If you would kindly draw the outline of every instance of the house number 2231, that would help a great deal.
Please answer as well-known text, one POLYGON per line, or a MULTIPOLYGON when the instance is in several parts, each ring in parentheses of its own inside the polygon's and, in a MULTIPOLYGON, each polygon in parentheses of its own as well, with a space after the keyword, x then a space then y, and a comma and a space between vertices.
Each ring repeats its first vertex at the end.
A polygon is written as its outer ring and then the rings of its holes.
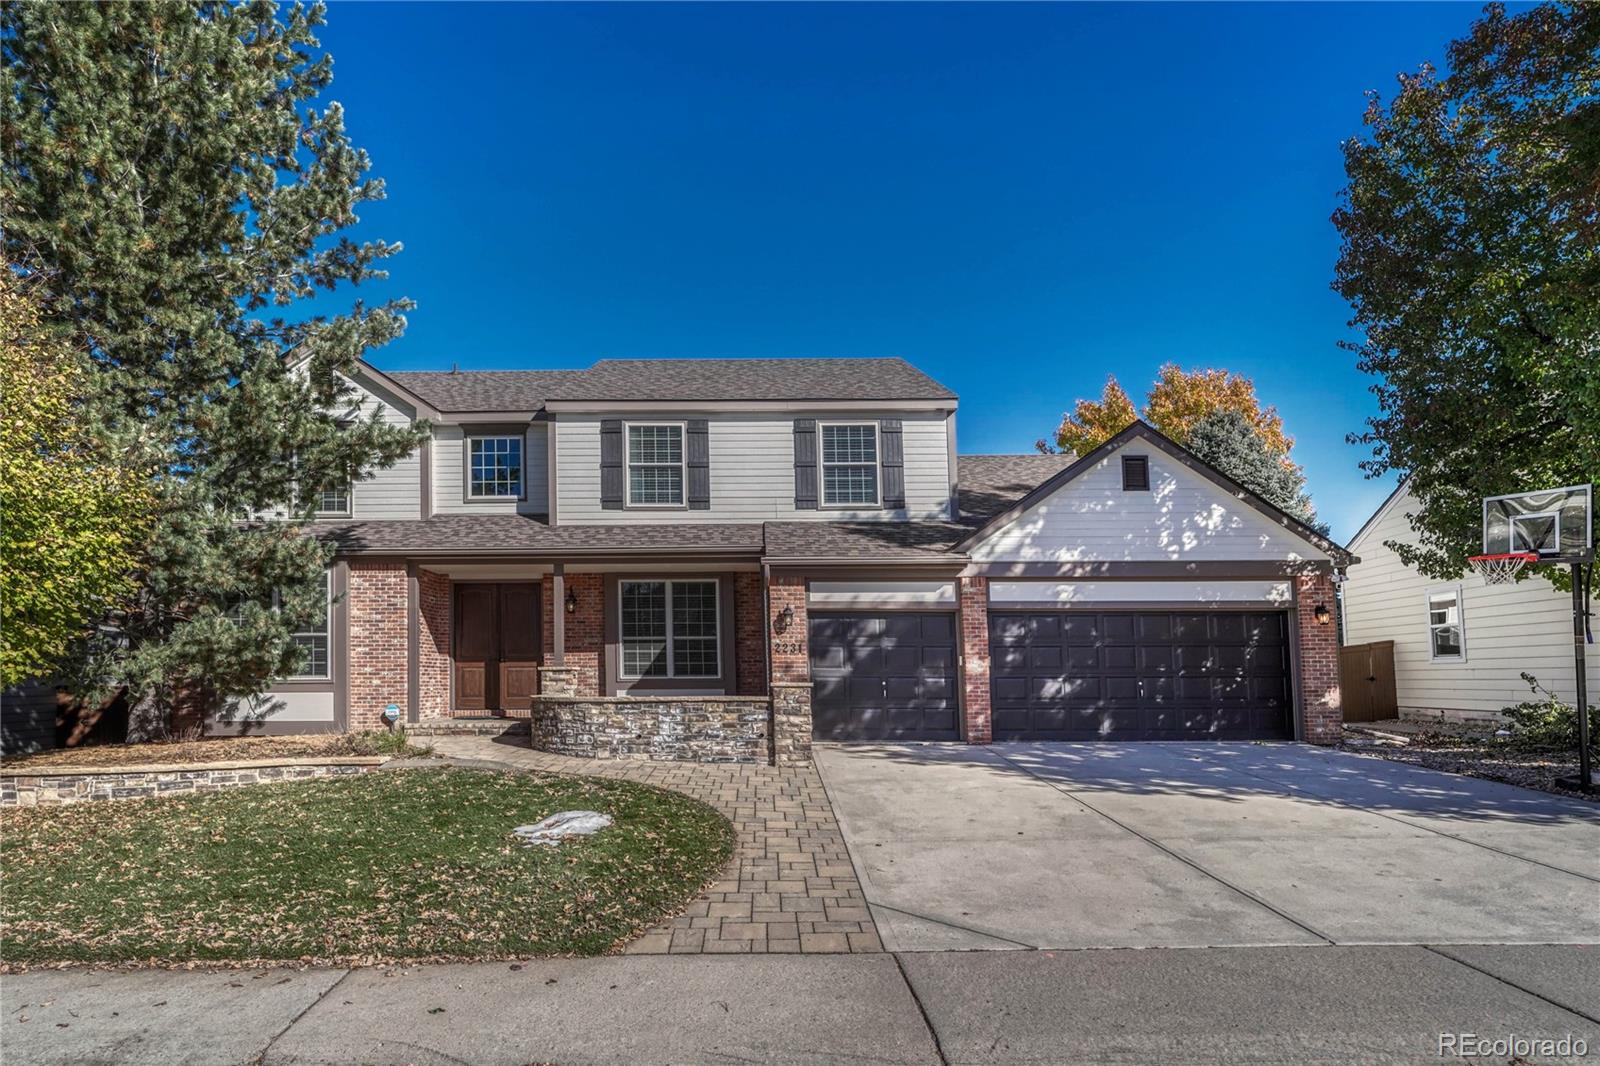
POLYGON ((788 641, 774 641, 773 646, 773 650, 778 653, 799 654, 805 652, 805 647, 803 642, 796 640, 788 641))

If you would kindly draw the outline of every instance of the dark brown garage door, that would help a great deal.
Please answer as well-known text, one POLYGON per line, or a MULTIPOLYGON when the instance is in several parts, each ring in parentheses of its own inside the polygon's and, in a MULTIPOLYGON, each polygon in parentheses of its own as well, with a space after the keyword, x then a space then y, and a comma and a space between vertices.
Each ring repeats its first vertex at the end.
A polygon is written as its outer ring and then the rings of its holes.
POLYGON ((956 680, 955 617, 951 613, 886 612, 811 615, 810 627, 814 736, 829 740, 958 740, 956 680))
POLYGON ((990 612, 993 734, 996 740, 1109 740, 1280 739, 1292 737, 1287 619, 1283 612, 990 612))

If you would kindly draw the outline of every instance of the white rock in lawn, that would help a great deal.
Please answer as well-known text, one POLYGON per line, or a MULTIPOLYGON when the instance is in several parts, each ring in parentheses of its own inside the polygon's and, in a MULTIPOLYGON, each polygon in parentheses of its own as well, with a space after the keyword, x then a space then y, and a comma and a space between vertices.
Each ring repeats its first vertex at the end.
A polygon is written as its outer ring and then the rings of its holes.
POLYGON ((613 824, 613 819, 608 815, 592 811, 564 811, 552 815, 535 824, 520 826, 513 830, 513 834, 525 845, 547 844, 552 846, 569 837, 591 835, 613 824))

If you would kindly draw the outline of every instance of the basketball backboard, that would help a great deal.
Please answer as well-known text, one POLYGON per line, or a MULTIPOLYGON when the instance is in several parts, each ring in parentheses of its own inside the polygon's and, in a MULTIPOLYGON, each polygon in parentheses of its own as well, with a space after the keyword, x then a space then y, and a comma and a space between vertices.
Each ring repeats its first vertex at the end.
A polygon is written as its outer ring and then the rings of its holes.
POLYGON ((1592 488, 1589 484, 1484 498, 1483 504, 1483 552, 1488 553, 1530 552, 1539 555, 1541 562, 1578 562, 1591 560, 1593 553, 1592 488))

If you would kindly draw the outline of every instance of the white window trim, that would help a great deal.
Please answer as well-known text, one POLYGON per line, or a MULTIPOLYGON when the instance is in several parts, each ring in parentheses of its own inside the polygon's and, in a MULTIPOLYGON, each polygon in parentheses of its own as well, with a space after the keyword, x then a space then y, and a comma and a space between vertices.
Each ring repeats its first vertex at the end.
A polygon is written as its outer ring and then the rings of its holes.
POLYGON ((490 502, 521 501, 526 499, 527 483, 527 464, 528 446, 525 432, 521 434, 511 433, 495 433, 465 434, 464 439, 463 474, 465 479, 464 496, 467 501, 483 501, 490 502), (511 440, 519 442, 520 466, 517 492, 513 494, 497 494, 486 495, 473 493, 472 460, 472 449, 474 442, 488 440, 511 440))
POLYGON ((818 500, 820 509, 841 510, 876 509, 882 507, 882 473, 881 428, 875 420, 817 422, 818 500), (868 426, 872 429, 874 453, 874 499, 870 502, 829 503, 826 498, 827 492, 826 470, 829 466, 840 467, 852 467, 866 465, 862 463, 828 463, 825 459, 825 429, 832 427, 844 427, 848 426, 868 426))
POLYGON ((315 510, 314 515, 319 518, 330 517, 352 517, 354 509, 354 492, 355 484, 353 479, 345 485, 344 493, 346 505, 342 510, 324 510, 319 507, 315 510))
POLYGON ((1463 585, 1458 584, 1430 588, 1425 591, 1424 598, 1426 638, 1428 646, 1430 661, 1453 663, 1465 663, 1468 658, 1467 629, 1465 615, 1463 585), (1460 651, 1459 655, 1439 655, 1435 653, 1434 633, 1435 627, 1431 620, 1434 597, 1451 595, 1455 598, 1458 621, 1460 651))
POLYGON ((1559 557, 1561 553, 1561 510, 1508 515, 1508 535, 1507 550, 1513 552, 1523 550, 1516 547, 1518 523, 1538 519, 1548 519, 1552 522, 1555 539, 1555 545, 1551 551, 1537 553, 1543 558, 1559 557))
POLYGON ((617 667, 619 679, 628 681, 678 679, 706 681, 720 679, 723 675, 722 648, 724 636, 721 615, 721 597, 720 578, 687 578, 683 580, 640 576, 630 576, 619 579, 617 586, 617 667), (665 625, 667 673, 663 675, 629 674, 624 669, 625 657, 623 650, 626 638, 622 631, 622 600, 624 587, 631 583, 660 583, 665 585, 665 625), (714 588, 716 673, 707 675, 695 674, 678 675, 675 671, 673 651, 673 585, 680 584, 712 584, 714 588))
MULTIPOLYGON (((687 510, 687 423, 670 421, 643 421, 631 422, 625 421, 623 425, 623 456, 624 504, 626 509, 649 510, 687 510), (680 500, 675 503, 634 503, 631 493, 631 428, 675 428, 679 430, 680 459, 677 465, 680 471, 680 500)), ((672 463, 649 463, 642 466, 672 466, 672 463)))
MULTIPOLYGON (((291 632, 291 639, 304 636, 323 637, 327 642, 327 672, 319 674, 299 673, 289 675, 282 680, 293 682, 326 681, 333 678, 335 667, 333 652, 332 625, 333 583, 331 572, 324 571, 326 598, 323 627, 321 630, 299 630, 291 632)), ((275 589, 273 594, 274 606, 278 605, 279 596, 275 589)))

